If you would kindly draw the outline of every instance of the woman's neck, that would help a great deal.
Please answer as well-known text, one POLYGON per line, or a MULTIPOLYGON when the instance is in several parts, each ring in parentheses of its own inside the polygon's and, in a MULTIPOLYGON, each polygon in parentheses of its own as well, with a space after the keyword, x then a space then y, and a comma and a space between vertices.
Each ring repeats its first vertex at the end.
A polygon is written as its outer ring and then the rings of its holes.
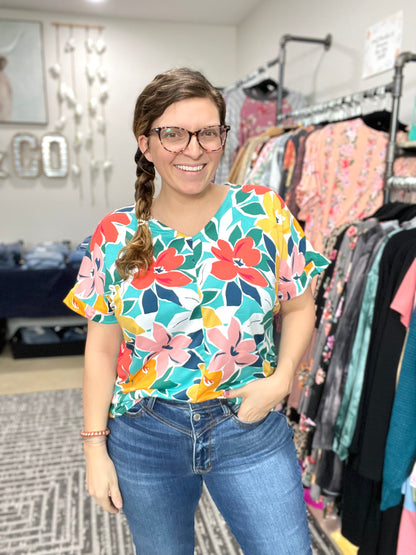
POLYGON ((154 199, 152 207, 152 216, 160 222, 177 231, 185 235, 191 236, 201 231, 212 218, 225 200, 229 187, 224 185, 211 184, 203 195, 181 195, 171 191, 164 191, 162 186, 159 196, 154 199))

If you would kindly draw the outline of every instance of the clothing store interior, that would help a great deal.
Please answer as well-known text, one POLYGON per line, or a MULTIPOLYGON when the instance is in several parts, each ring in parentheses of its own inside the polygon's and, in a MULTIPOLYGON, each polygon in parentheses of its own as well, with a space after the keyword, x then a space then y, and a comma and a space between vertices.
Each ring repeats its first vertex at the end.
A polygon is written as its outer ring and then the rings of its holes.
MULTIPOLYGON (((316 250, 328 257, 330 264, 313 284, 317 318, 313 338, 296 373, 293 388, 283 407, 293 429, 314 554, 416 555, 416 213, 416 5, 414 0, 352 0, 348 3, 268 0, 189 1, 95 0, 0 0, 0 465, 0 553, 10 555, 31 553, 111 555, 135 553, 123 514, 107 514, 90 499, 85 487, 84 457, 79 432, 82 428, 82 377, 87 321, 69 310, 62 301, 75 282, 80 263, 94 229, 105 213, 134 203, 136 141, 131 129, 135 98, 155 74, 177 66, 200 70, 223 94, 227 108, 226 124, 231 127, 215 180, 218 184, 265 185, 280 194, 316 250)), ((231 555, 243 553, 205 490, 195 515, 196 554, 231 555)))

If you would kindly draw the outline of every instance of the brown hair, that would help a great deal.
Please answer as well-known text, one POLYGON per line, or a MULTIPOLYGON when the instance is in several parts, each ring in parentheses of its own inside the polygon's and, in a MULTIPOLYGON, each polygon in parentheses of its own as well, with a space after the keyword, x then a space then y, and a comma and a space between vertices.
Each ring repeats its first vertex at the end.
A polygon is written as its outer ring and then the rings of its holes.
MULTIPOLYGON (((137 140, 140 135, 148 136, 155 120, 161 116, 170 105, 176 102, 192 98, 210 98, 218 108, 221 126, 225 124, 225 103, 221 94, 200 72, 186 68, 176 68, 157 75, 151 83, 147 85, 137 99, 135 107, 133 123, 133 132, 137 140)), ((137 231, 127 245, 121 249, 116 264, 118 271, 123 279, 127 279, 131 272, 137 270, 146 272, 153 260, 153 244, 149 226, 146 222, 150 219, 152 202, 155 190, 154 186, 155 170, 153 163, 147 160, 138 147, 135 157, 136 164, 135 207, 136 216, 139 223, 137 231)))

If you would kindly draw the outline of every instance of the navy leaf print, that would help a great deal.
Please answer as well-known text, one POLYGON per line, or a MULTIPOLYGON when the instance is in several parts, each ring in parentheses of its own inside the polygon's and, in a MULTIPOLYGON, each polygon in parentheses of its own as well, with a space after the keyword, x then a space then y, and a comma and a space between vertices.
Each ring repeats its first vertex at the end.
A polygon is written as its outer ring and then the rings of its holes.
POLYGON ((260 306, 261 302, 260 297, 257 290, 246 282, 240 279, 240 285, 243 292, 248 296, 252 298, 256 301, 257 301, 260 306))
POLYGON ((294 243, 292 237, 290 237, 288 241, 288 255, 291 256, 294 247, 294 243))
POLYGON ((142 304, 143 310, 145 314, 156 312, 158 309, 158 300, 155 294, 152 290, 149 289, 144 292, 142 299, 142 304))
POLYGON ((275 245, 271 239, 266 235, 264 235, 264 240, 266 248, 271 258, 274 260, 276 259, 276 249, 275 245))
POLYGON ((233 282, 229 282, 226 287, 225 293, 226 297, 226 302, 227 306, 240 306, 241 304, 242 296, 241 291, 237 285, 233 282))
POLYGON ((173 302, 179 305, 181 304, 178 297, 177 296, 172 290, 165 288, 157 284, 156 285, 156 289, 157 295, 159 298, 173 302))
POLYGON ((203 334, 202 330, 197 330, 196 332, 190 333, 189 332, 188 337, 192 339, 191 343, 187 346, 188 349, 192 349, 202 344, 203 338, 203 334))
POLYGON ((182 365, 182 367, 194 370, 198 369, 198 364, 204 363, 203 362, 203 360, 193 352, 190 352, 191 356, 190 357, 185 364, 182 365))

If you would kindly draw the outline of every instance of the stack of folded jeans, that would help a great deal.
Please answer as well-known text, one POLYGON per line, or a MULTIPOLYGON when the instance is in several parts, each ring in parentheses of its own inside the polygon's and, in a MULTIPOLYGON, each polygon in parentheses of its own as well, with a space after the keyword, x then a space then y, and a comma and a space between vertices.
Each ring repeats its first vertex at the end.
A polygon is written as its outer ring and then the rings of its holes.
POLYGON ((22 269, 56 269, 65 268, 66 264, 66 259, 70 250, 67 245, 63 243, 44 242, 38 244, 30 251, 25 256, 25 262, 22 267, 22 269))

